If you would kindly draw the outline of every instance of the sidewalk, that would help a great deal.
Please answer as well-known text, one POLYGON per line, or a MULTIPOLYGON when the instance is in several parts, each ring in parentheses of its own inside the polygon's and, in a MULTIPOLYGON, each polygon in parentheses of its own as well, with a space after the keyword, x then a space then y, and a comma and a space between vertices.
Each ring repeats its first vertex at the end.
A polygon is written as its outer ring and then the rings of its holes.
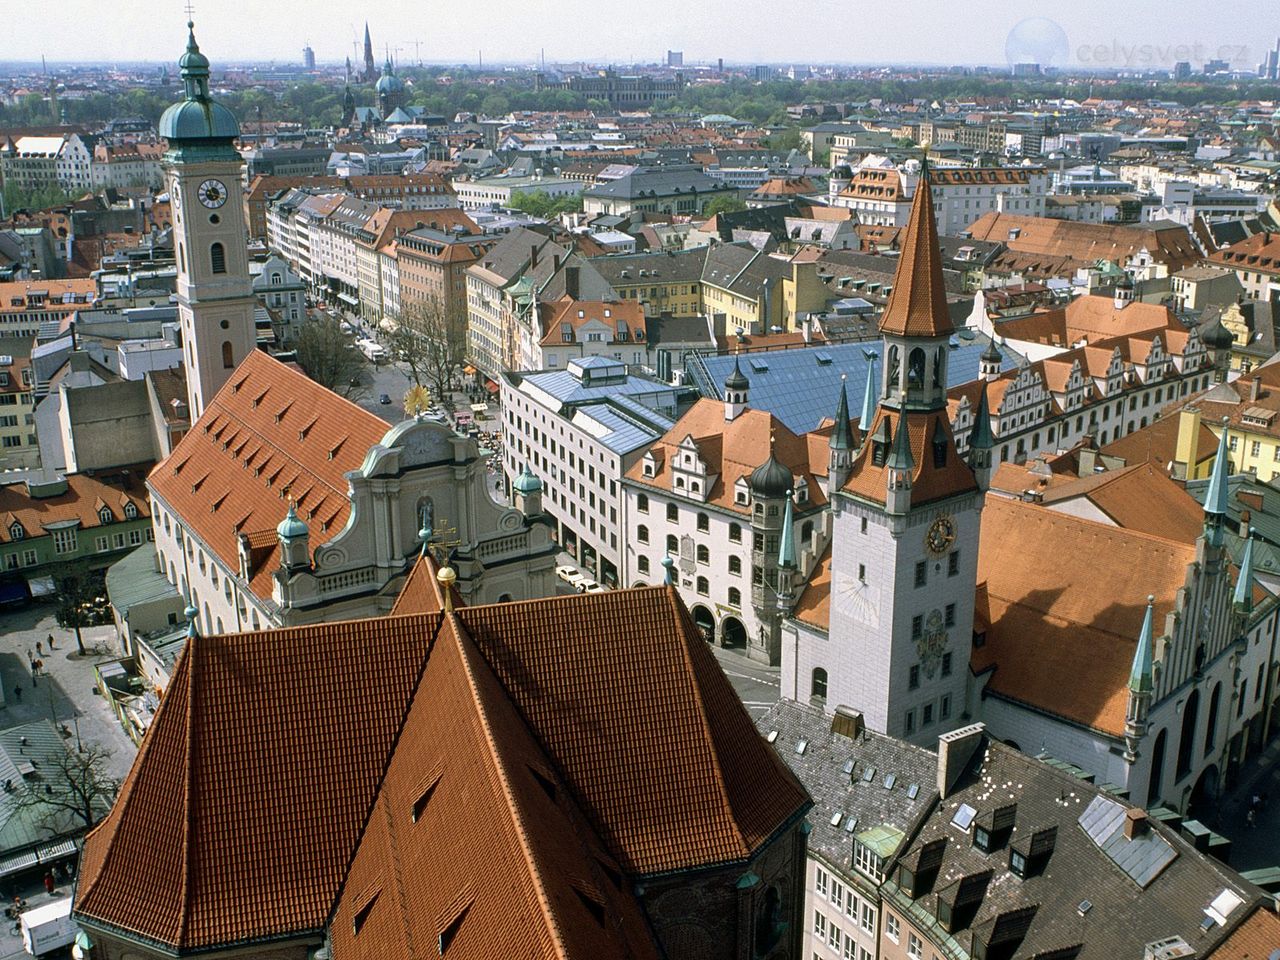
POLYGON ((102 745, 111 751, 110 775, 123 780, 131 765, 137 750, 96 688, 93 666, 119 658, 112 625, 82 629, 86 647, 97 644, 105 653, 80 656, 73 632, 57 627, 52 606, 36 603, 25 609, 0 614, 0 690, 3 694, 3 704, 0 708, 0 729, 43 719, 65 728, 67 739, 102 745), (56 649, 43 652, 44 672, 33 683, 26 651, 34 652, 37 641, 44 647, 48 634, 55 636, 56 649), (21 688, 21 700, 15 694, 15 688, 21 688))
POLYGON ((1199 818, 1209 827, 1232 841, 1231 866, 1240 871, 1280 865, 1280 739, 1247 760, 1236 789, 1220 797, 1212 812, 1199 818), (1247 816, 1250 798, 1255 794, 1268 796, 1268 806, 1258 814, 1256 826, 1248 827, 1247 816))

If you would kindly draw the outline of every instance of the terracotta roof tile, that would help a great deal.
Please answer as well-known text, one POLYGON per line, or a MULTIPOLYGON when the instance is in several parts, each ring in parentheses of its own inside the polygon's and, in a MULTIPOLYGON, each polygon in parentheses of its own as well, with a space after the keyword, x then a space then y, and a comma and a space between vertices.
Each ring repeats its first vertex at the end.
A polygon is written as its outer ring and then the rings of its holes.
MULTIPOLYGON (((388 428, 383 421, 258 350, 244 360, 170 455, 153 470, 147 484, 231 570, 239 569, 237 535, 274 530, 287 509, 286 496, 296 497, 298 513, 310 525, 312 549, 339 534, 350 511, 345 473, 359 468, 369 448, 381 440, 388 428), (215 501, 211 490, 227 496, 215 501)), ((274 547, 251 574, 250 588, 261 598, 271 596, 274 547)))
POLYGON ((983 512, 978 577, 988 603, 989 626, 983 646, 975 646, 970 663, 976 675, 993 669, 987 691, 1116 736, 1123 733, 1128 676, 1149 594, 1155 596, 1156 624, 1162 624, 1185 580, 1187 566, 1194 561, 1194 546, 1073 517, 1042 506, 990 497, 983 512), (1073 677, 1073 683, 1061 683, 1063 676, 1073 677))
POLYGON ((1204 516, 1202 507, 1186 490, 1148 460, 1134 465, 1077 479, 1074 483, 1060 486, 1044 494, 1043 502, 1047 505, 1082 498, 1086 499, 1117 526, 1159 536, 1192 546, 1203 531, 1204 516))
POLYGON ((125 507, 132 502, 139 518, 149 517, 150 513, 144 478, 151 464, 137 464, 107 471, 98 471, 93 477, 86 474, 73 474, 66 477, 67 491, 52 497, 31 497, 26 483, 0 484, 0 515, 8 518, 0 529, 0 543, 14 542, 12 527, 14 522, 21 524, 25 538, 45 536, 47 525, 78 520, 82 530, 104 526, 98 513, 104 505, 111 511, 114 523, 126 520, 125 507))
POLYGON ((1280 946, 1280 919, 1275 912, 1264 908, 1256 910, 1224 941, 1207 956, 1212 960, 1268 960, 1280 946))
POLYGON ((637 907, 620 877, 722 864, 747 858, 808 808, 806 792, 758 735, 674 590, 650 588, 454 610, 453 615, 415 615, 192 640, 111 814, 85 841, 77 909, 80 918, 188 951, 322 929, 330 919, 338 956, 433 956, 440 932, 465 911, 455 942, 473 944, 464 955, 507 957, 511 943, 525 943, 533 956, 654 956, 637 907), (425 797, 417 824, 411 808, 425 797))
POLYGON ((797 620, 825 631, 829 630, 831 577, 831 548, 829 544, 815 566, 806 585, 797 602, 792 615, 797 620))
POLYGON ((891 292, 880 321, 881 333, 922 338, 947 336, 955 330, 948 308, 931 191, 927 178, 922 178, 914 199, 891 292))
MULTIPOLYGON (((917 506, 950 496, 978 489, 973 472, 957 453, 949 419, 944 411, 924 413, 913 413, 906 419, 914 468, 911 495, 911 505, 917 506), (945 439, 947 451, 946 464, 940 468, 933 466, 932 442, 939 431, 945 439)), ((874 464, 872 454, 874 443, 866 442, 854 461, 850 475, 842 489, 875 503, 885 504, 887 489, 887 468, 874 464)), ((891 432, 898 430, 901 420, 897 412, 880 407, 872 424, 870 434, 875 435, 884 421, 888 419, 891 432)))

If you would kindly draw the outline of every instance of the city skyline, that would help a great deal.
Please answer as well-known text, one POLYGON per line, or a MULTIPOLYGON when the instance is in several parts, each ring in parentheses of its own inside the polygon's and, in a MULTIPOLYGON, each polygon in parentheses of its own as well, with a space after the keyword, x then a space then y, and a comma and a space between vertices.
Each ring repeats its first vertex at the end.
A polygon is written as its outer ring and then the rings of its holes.
MULTIPOLYGON (((1226 60, 1234 69, 1249 70, 1275 45, 1274 34, 1249 29, 1251 11, 1235 0, 1213 6, 1188 0, 1143 0, 1129 7, 1124 22, 1116 23, 1105 0, 1084 0, 1069 12, 1045 3, 1025 4, 1015 12, 993 0, 982 0, 962 8, 927 0, 906 3, 894 18, 865 18, 820 2, 801 3, 789 35, 743 28, 734 36, 724 29, 725 23, 767 23, 777 10, 762 0, 711 0, 692 9, 673 0, 655 0, 641 17, 602 16, 598 5, 569 0, 549 14, 503 0, 490 8, 488 22, 503 26, 478 37, 466 18, 442 17, 437 5, 417 5, 398 0, 357 8, 287 2, 266 9, 241 0, 228 0, 216 6, 197 6, 194 13, 202 45, 218 52, 222 63, 301 63, 304 44, 312 47, 320 64, 359 60, 364 24, 368 20, 379 62, 389 53, 398 63, 464 64, 530 64, 544 54, 547 62, 656 62, 670 49, 684 50, 686 65, 724 60, 731 63, 987 65, 1034 62, 1053 67, 1109 71, 1170 69, 1178 61, 1226 60), (825 30, 831 17, 843 18, 848 30, 825 30), (929 30, 902 30, 902 22, 931 23, 929 30)), ((109 20, 84 0, 39 9, 8 39, 6 62, 168 62, 179 45, 185 10, 174 0, 160 8, 134 0, 115 5, 109 20)))

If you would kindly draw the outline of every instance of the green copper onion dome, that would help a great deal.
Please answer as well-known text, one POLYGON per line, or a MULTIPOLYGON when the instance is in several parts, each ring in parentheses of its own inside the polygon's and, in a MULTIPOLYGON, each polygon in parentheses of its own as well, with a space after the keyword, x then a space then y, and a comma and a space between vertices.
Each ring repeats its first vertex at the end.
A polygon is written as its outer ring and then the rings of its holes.
POLYGON ((209 92, 209 60, 200 51, 194 36, 193 25, 188 22, 189 36, 186 50, 178 62, 184 86, 184 99, 170 106, 161 117, 158 127, 159 135, 169 141, 208 141, 230 141, 240 136, 240 129, 234 114, 227 108, 212 99, 209 92))
POLYGON ((521 494, 526 495, 542 491, 542 481, 525 466, 521 473, 514 480, 512 486, 514 491, 521 494))

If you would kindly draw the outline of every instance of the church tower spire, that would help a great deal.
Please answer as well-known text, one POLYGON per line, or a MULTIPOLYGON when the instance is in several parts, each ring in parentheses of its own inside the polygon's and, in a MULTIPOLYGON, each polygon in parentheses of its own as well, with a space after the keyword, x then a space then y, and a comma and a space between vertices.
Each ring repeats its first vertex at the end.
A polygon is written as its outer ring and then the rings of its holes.
POLYGON ((1133 661, 1128 686, 1129 692, 1125 726, 1126 748, 1125 759, 1132 764, 1137 758, 1137 748, 1146 730, 1150 704, 1154 688, 1154 645, 1153 630, 1154 596, 1149 595, 1133 661))
POLYGON ((364 62, 364 80, 367 82, 374 82, 378 76, 368 22, 366 21, 365 27, 363 56, 364 62))
POLYGON ((255 304, 249 273, 246 234, 240 184, 241 158, 234 145, 241 132, 234 114, 210 96, 210 62, 199 49, 190 21, 187 47, 178 63, 183 84, 184 100, 170 106, 159 119, 158 132, 168 142, 164 165, 174 223, 177 270, 177 297, 190 416, 194 422, 246 355, 256 347, 255 304))
POLYGON ((855 445, 850 420, 849 407, 845 377, 842 376, 838 403, 833 430, 829 443, 828 491, 833 491, 842 487, 849 474, 855 445))
POLYGON ((1209 547, 1222 548, 1225 523, 1227 516, 1229 499, 1228 478, 1230 474, 1231 466, 1228 454, 1228 422, 1224 419, 1222 426, 1218 449, 1212 470, 1204 504, 1204 514, 1205 534, 1209 547))

